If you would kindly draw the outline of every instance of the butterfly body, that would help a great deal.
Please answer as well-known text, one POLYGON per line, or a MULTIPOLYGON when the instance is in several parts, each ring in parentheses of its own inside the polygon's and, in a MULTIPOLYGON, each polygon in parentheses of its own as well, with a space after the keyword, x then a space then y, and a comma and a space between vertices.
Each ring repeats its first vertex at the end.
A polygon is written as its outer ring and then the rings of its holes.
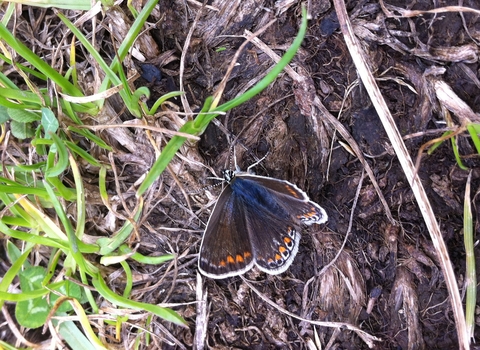
POLYGON ((302 225, 309 225, 313 223, 322 223, 327 221, 327 216, 324 210, 317 204, 309 200, 308 196, 296 186, 286 181, 239 172, 225 171, 224 176, 228 184, 221 194, 212 212, 205 231, 200 250, 199 259, 199 269, 202 274, 212 278, 224 278, 241 274, 249 270, 255 265, 261 270, 271 274, 278 274, 285 271, 291 264, 298 250, 302 225))

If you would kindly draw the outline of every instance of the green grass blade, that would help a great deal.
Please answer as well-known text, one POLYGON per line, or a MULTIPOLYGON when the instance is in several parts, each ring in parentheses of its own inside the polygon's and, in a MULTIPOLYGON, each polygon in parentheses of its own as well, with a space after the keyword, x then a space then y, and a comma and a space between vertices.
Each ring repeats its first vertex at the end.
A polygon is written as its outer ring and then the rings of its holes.
POLYGON ((106 150, 111 151, 113 150, 112 147, 105 143, 102 139, 91 132, 90 130, 70 126, 66 129, 68 130, 76 133, 95 143, 98 146, 106 150))
POLYGON ((143 310, 154 314, 170 322, 180 325, 187 325, 186 321, 174 311, 170 309, 151 304, 148 304, 127 299, 116 294, 108 288, 108 287, 99 273, 97 277, 92 279, 92 283, 98 292, 106 299, 112 303, 118 306, 131 309, 139 310, 143 310))
MULTIPOLYGON (((100 246, 100 254, 103 255, 109 254, 122 245, 132 232, 134 227, 131 221, 127 220, 123 225, 121 229, 111 238, 103 237, 97 240, 97 244, 100 246)), ((133 221, 137 222, 142 212, 143 207, 143 203, 141 203, 138 208, 132 220, 133 221)))
MULTIPOLYGON (((64 340, 72 349, 79 350, 91 350, 93 346, 88 340, 86 336, 79 330, 75 322, 71 321, 63 321, 59 326, 59 332, 64 340)), ((58 323, 58 321, 54 321, 54 324, 58 323)))
POLYGON ((65 141, 65 144, 69 150, 70 150, 74 153, 82 158, 89 163, 94 166, 99 167, 101 166, 101 163, 99 162, 92 156, 86 151, 78 146, 74 143, 70 141, 65 141))
POLYGON ((58 289, 65 285, 66 281, 59 282, 53 283, 43 288, 28 292, 16 293, 0 292, 0 301, 5 300, 15 302, 23 301, 45 296, 47 294, 53 289, 58 289))
POLYGON ((92 56, 106 75, 111 82, 116 86, 124 86, 119 92, 126 106, 133 115, 137 117, 140 117, 138 105, 133 107, 132 103, 132 94, 129 88, 128 84, 123 85, 121 80, 110 67, 105 61, 98 51, 93 46, 85 36, 76 28, 74 24, 67 19, 63 14, 59 13, 58 12, 58 16, 77 38, 92 56))
POLYGON ((52 7, 70 10, 90 11, 91 7, 91 1, 89 0, 72 1, 68 0, 7 0, 10 2, 21 4, 25 6, 29 6, 45 8, 50 8, 52 7))
POLYGON ((154 115, 159 107, 167 100, 174 97, 183 95, 184 93, 180 91, 172 91, 174 92, 170 92, 162 96, 156 101, 152 107, 148 112, 149 115, 154 115))
MULTIPOLYGON (((240 96, 219 106, 210 112, 225 112, 251 99, 262 91, 273 82, 276 78, 290 62, 293 58, 298 50, 305 36, 307 28, 307 14, 304 6, 302 9, 302 22, 298 33, 292 44, 279 61, 266 76, 262 79, 253 87, 240 96)), ((215 118, 211 116, 207 118, 208 122, 215 118)))
POLYGON ((0 232, 8 236, 22 241, 27 242, 34 244, 66 250, 68 249, 68 245, 60 240, 50 238, 37 235, 30 232, 26 232, 22 231, 14 230, 10 228, 2 221, 0 221, 0 232))
POLYGON ((58 154, 57 164, 47 168, 45 175, 46 178, 57 177, 64 172, 69 164, 68 159, 68 152, 66 147, 62 140, 54 133, 50 133, 50 136, 53 140, 56 147, 50 147, 50 153, 54 154, 58 154))
MULTIPOLYGON (((135 252, 129 257, 132 259, 140 263, 144 264, 155 265, 162 264, 175 258, 175 255, 171 254, 167 254, 159 256, 149 257, 151 256, 145 256, 139 253, 135 252)), ((120 245, 119 251, 123 254, 129 254, 133 251, 126 245, 122 245, 121 247, 120 245)))
POLYGON ((476 148, 478 154, 480 154, 480 140, 478 135, 480 135, 480 124, 476 124, 472 123, 472 124, 467 125, 467 129, 469 133, 476 148))
POLYGON ((0 36, 5 43, 7 44, 21 56, 29 62, 50 79, 62 89, 62 92, 74 96, 83 96, 82 92, 61 75, 46 62, 39 57, 26 46, 15 38, 5 26, 3 23, 0 23, 0 36))
MULTIPOLYGON (((151 13, 153 11, 159 0, 149 0, 142 9, 139 15, 135 20, 128 32, 124 40, 118 49, 118 54, 113 60, 110 66, 115 72, 121 69, 119 62, 123 61, 140 33, 144 29, 144 25, 151 13)), ((109 86, 110 83, 108 79, 105 79, 102 83, 101 91, 106 90, 109 86)))

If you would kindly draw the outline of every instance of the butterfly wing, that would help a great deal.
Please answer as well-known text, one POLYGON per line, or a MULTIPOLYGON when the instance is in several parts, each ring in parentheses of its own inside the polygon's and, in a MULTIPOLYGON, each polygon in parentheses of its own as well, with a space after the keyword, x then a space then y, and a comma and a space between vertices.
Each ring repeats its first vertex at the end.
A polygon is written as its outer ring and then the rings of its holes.
POLYGON ((233 193, 232 188, 228 185, 221 194, 214 208, 207 224, 200 249, 198 264, 200 272, 204 275, 212 278, 219 279, 241 274, 249 270, 253 267, 254 261, 252 246, 247 232, 245 210, 240 198, 233 193))
POLYGON ((232 189, 241 200, 245 211, 248 234, 253 247, 256 265, 262 270, 271 274, 278 274, 283 272, 291 265, 297 252, 300 239, 301 224, 323 223, 327 221, 326 211, 317 204, 309 200, 308 196, 296 186, 286 181, 242 173, 236 175, 236 179, 231 183, 232 189))
POLYGON ((287 212, 291 214, 293 219, 306 225, 310 225, 314 223, 320 224, 325 222, 329 219, 324 209, 314 202, 310 200, 306 193, 290 182, 266 177, 247 174, 240 174, 236 176, 246 180, 250 180, 267 189, 269 194, 274 198, 278 204, 284 208, 287 212))
POLYGON ((266 207, 256 204, 246 205, 247 228, 254 252, 255 262, 259 269, 270 274, 278 274, 284 272, 291 265, 298 250, 300 238, 300 227, 293 222, 289 214, 281 206, 273 207, 266 207))

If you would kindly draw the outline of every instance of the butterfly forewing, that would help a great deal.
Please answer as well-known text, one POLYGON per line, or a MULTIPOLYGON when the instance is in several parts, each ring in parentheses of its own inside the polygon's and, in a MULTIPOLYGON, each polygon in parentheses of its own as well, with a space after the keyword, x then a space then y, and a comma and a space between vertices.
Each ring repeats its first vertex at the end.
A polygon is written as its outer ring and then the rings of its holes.
POLYGON ((199 259, 199 269, 205 275, 212 278, 224 278, 241 274, 252 268, 254 261, 252 246, 247 234, 246 219, 244 208, 240 202, 238 197, 233 195, 231 186, 227 186, 221 194, 209 219, 203 238, 200 250, 199 259))
POLYGON ((270 195, 275 198, 276 202, 281 206, 297 220, 302 223, 308 225, 315 223, 320 224, 326 222, 328 219, 327 215, 324 209, 314 202, 310 201, 306 193, 293 184, 283 180, 247 174, 240 174, 236 176, 242 179, 254 181, 255 183, 268 189, 270 195))

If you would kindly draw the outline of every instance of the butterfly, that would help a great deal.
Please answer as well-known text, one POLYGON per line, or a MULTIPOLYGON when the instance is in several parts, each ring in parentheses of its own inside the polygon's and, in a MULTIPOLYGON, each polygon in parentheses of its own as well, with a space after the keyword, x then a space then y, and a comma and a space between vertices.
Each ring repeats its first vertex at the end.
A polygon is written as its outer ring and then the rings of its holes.
POLYGON ((309 199, 306 193, 290 182, 273 178, 255 175, 245 172, 226 170, 223 175, 227 185, 220 195, 208 221, 201 244, 198 262, 199 271, 205 276, 215 279, 221 279, 242 274, 250 270, 255 265, 262 271, 273 275, 283 273, 291 265, 298 250, 302 225, 321 224, 327 221, 328 217, 324 209, 309 199))

